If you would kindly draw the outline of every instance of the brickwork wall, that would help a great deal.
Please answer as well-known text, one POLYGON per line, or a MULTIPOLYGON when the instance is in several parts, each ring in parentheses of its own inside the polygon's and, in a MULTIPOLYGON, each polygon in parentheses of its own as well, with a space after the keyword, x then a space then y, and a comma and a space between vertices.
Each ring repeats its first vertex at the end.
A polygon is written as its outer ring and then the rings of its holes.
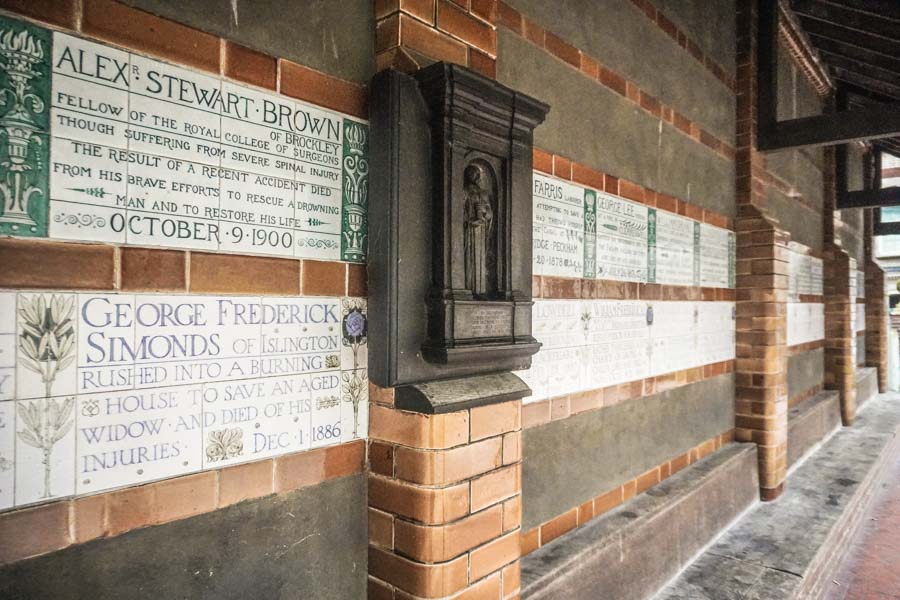
MULTIPOLYGON (((321 523, 325 499, 335 484, 344 490, 347 506, 329 517, 348 541, 346 546, 312 544, 299 550, 295 559, 304 562, 307 551, 345 571, 343 578, 329 579, 306 569, 267 570, 270 583, 277 586, 301 576, 323 593, 357 596, 365 586, 365 575, 351 566, 365 561, 364 548, 348 542, 364 535, 364 524, 352 513, 364 503, 364 492, 347 483, 361 478, 367 463, 365 442, 356 441, 73 499, 66 499, 0 513, 0 590, 24 597, 47 589, 43 564, 77 562, 86 542, 92 541, 91 551, 103 554, 111 569, 97 576, 124 595, 139 578, 138 571, 165 562, 162 545, 140 541, 154 537, 146 531, 166 529, 166 537, 199 564, 216 562, 216 569, 243 571, 249 580, 258 579, 260 565, 222 550, 239 528, 228 520, 253 505, 261 514, 276 502, 283 511, 305 512, 304 524, 321 523), (191 536, 192 522, 221 522, 199 547, 191 536), (139 548, 141 559, 119 564, 119 549, 139 548), (248 561, 238 568, 228 564, 231 559, 248 561)), ((366 296, 366 266, 333 261, 290 259, 87 243, 5 238, 0 239, 0 289, 35 289, 296 296, 366 296)), ((268 44, 243 30, 230 33, 256 48, 110 0, 27 2, 6 0, 0 6, 12 18, 24 18, 65 31, 78 34, 363 118, 368 112, 364 85, 328 74, 275 53, 279 44, 268 44)), ((260 556, 270 552, 276 540, 246 536, 260 556)), ((196 582, 182 582, 178 594, 197 595, 196 582)), ((217 589, 223 578, 205 583, 207 590, 217 589)), ((198 16, 185 6, 184 16, 198 16)), ((161 591, 170 584, 158 581, 161 591)))
POLYGON ((474 597, 495 598, 518 597, 519 585, 519 538, 522 510, 521 483, 522 436, 521 431, 521 400, 439 415, 422 415, 392 408, 392 394, 386 391, 372 396, 379 401, 371 406, 369 452, 371 467, 369 478, 369 598, 407 597, 428 598, 449 597, 463 590, 474 597))
POLYGON ((737 7, 737 138, 739 142, 737 157, 737 202, 739 207, 737 251, 738 271, 738 310, 743 316, 737 327, 738 359, 736 367, 736 440, 754 441, 760 446, 758 454, 761 494, 764 500, 775 499, 782 492, 786 471, 787 420, 786 345, 787 234, 766 214, 770 179, 764 158, 756 149, 756 130, 758 117, 756 72, 758 56, 757 38, 758 18, 756 3, 750 2, 737 7))

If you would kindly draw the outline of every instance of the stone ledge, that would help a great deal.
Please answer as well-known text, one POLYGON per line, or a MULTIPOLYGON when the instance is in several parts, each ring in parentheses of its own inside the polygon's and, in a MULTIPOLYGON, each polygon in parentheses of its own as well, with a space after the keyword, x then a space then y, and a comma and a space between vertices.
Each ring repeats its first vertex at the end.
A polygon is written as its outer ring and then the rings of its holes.
POLYGON ((729 444, 721 450, 698 462, 603 516, 542 547, 522 560, 522 598, 595 598, 599 596, 614 598, 645 598, 653 593, 690 561, 697 552, 758 498, 756 446, 749 444, 729 444))
POLYGON ((857 367, 856 372, 856 391, 857 411, 868 401, 878 395, 878 373, 876 367, 857 367))
POLYGON ((790 467, 799 462, 809 451, 841 425, 840 406, 839 394, 835 391, 823 391, 791 408, 788 415, 788 466, 790 467))
POLYGON ((694 600, 720 600, 724 598, 820 598, 832 579, 832 571, 846 550, 890 459, 900 448, 900 394, 878 396, 850 427, 842 428, 800 466, 788 479, 785 493, 776 501, 759 505, 728 531, 673 582, 656 596, 656 600, 671 600, 687 598, 694 600))

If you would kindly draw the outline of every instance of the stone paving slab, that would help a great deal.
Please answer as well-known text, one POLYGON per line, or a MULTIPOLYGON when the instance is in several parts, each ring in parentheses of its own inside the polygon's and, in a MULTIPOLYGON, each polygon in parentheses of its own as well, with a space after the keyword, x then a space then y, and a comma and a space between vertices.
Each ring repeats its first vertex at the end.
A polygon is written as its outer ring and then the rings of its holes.
POLYGON ((898 449, 898 427, 900 423, 900 394, 884 394, 874 399, 858 415, 854 426, 840 430, 794 471, 787 482, 786 491, 777 501, 758 505, 710 547, 675 580, 656 596, 656 600, 724 600, 813 598, 821 587, 820 579, 828 576, 828 565, 840 557, 842 543, 858 521, 887 461, 898 449))

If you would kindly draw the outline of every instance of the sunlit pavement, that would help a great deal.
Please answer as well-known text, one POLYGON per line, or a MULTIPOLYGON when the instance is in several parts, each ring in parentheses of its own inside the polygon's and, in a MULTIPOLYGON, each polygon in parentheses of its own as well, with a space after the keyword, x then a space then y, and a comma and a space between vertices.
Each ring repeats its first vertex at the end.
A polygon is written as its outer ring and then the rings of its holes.
POLYGON ((853 541, 847 557, 836 575, 828 600, 867 600, 900 599, 900 452, 894 458, 889 474, 881 485, 868 516, 863 523, 853 541))

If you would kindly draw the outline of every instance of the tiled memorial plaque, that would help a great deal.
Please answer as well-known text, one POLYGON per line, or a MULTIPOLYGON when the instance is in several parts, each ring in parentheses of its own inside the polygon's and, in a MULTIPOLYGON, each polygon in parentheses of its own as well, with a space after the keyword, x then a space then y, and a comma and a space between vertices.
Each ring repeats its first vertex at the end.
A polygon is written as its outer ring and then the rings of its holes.
POLYGON ((735 237, 733 232, 704 223, 699 224, 700 232, 700 243, 699 262, 700 266, 699 281, 700 286, 725 288, 734 287, 735 279, 734 267, 735 261, 735 237))
POLYGON ((699 302, 658 302, 651 305, 653 322, 650 328, 651 347, 650 352, 650 375, 655 376, 691 367, 697 354, 697 338, 699 334, 699 302))
POLYGON ((825 337, 824 303, 811 303, 789 302, 787 306, 787 345, 792 346, 820 340, 825 337))
POLYGON ((533 274, 556 276, 729 288, 734 288, 735 240, 734 232, 664 211, 659 210, 600 191, 579 186, 535 171, 533 175, 534 222, 533 227, 533 274))
POLYGON ((823 295, 823 260, 811 255, 807 247, 796 242, 790 242, 789 249, 789 279, 788 283, 789 295, 792 301, 798 301, 800 295, 823 295))
POLYGON ((353 261, 365 259, 368 125, 358 119, 129 52, 9 19, 0 19, 9 95, 28 108, 18 116, 9 111, 0 118, 10 132, 15 118, 29 121, 5 141, 12 160, 2 168, 6 181, 15 174, 21 184, 7 191, 0 221, 0 233, 15 235, 353 261))
POLYGON ((700 224, 693 220, 660 210, 651 209, 650 214, 651 223, 655 222, 655 226, 651 226, 651 232, 649 257, 651 262, 650 272, 651 276, 650 281, 665 284, 690 286, 698 284, 700 267, 699 262, 700 224))
POLYGON ((530 370, 518 373, 533 390, 532 401, 639 380, 652 376, 733 359, 735 354, 734 302, 658 302, 606 300, 536 300, 534 308, 533 334, 544 345, 534 359, 530 370))
POLYGON ((365 437, 368 393, 365 300, 353 298, 285 298, 178 296, 23 291, 0 293, 0 323, 10 326, 2 338, 4 401, 0 401, 0 508, 70 495, 90 493, 365 437))
POLYGON ((584 364, 583 384, 585 389, 592 389, 642 379, 649 375, 649 355, 648 350, 649 330, 647 324, 647 303, 639 301, 584 301, 582 309, 582 317, 587 336, 587 355, 584 364))
POLYGON ((604 193, 597 193, 597 227, 596 242, 597 270, 596 277, 602 279, 643 282, 647 282, 647 254, 648 210, 646 206, 632 202, 604 193))
POLYGON ((533 266, 533 274, 580 278, 584 276, 584 219, 585 189, 568 182, 549 177, 535 172, 533 176, 533 266))

